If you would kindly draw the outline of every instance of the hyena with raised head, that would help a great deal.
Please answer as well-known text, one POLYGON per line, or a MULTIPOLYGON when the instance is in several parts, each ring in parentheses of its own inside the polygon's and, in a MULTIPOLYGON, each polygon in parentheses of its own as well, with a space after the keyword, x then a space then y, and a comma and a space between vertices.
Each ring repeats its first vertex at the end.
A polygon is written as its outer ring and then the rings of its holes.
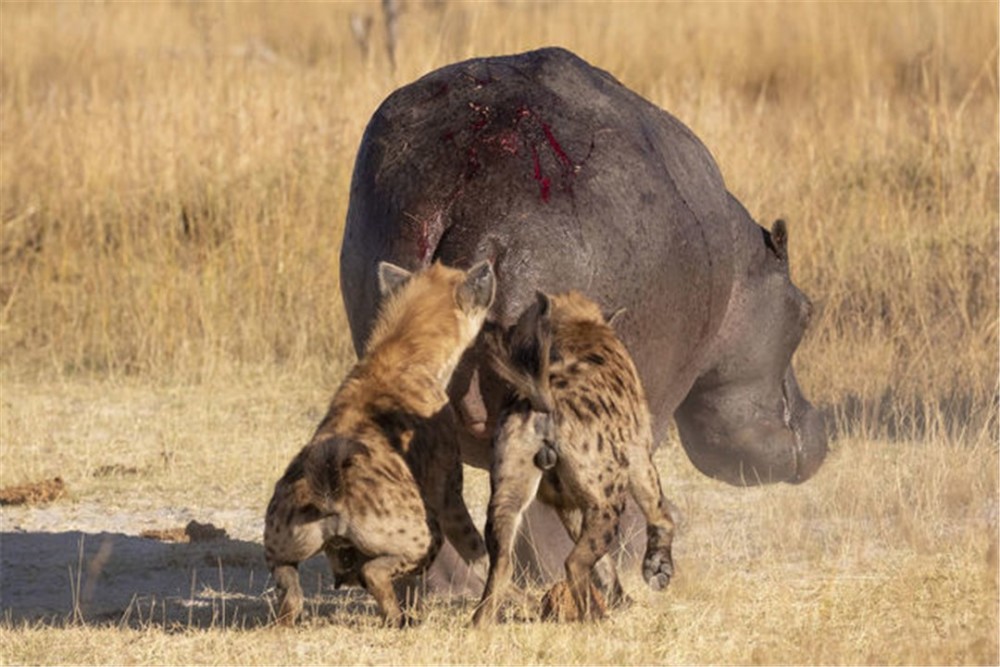
POLYGON ((646 399, 632 359, 595 303, 576 291, 552 296, 538 293, 537 302, 525 310, 514 327, 490 337, 491 359, 498 374, 510 384, 513 393, 496 431, 486 534, 490 565, 486 587, 473 619, 477 625, 495 619, 512 577, 512 550, 523 511, 534 497, 555 508, 575 544, 565 562, 566 580, 555 585, 542 600, 542 615, 564 620, 596 619, 606 615, 605 597, 592 583, 594 568, 601 558, 610 596, 624 597, 608 552, 630 492, 647 520, 647 546, 643 562, 643 577, 654 590, 663 590, 673 573, 671 552, 674 524, 652 458, 652 436, 646 399))
POLYGON ((340 583, 361 584, 374 596, 387 625, 399 627, 408 623, 392 585, 399 578, 423 571, 436 556, 444 533, 468 563, 485 557, 485 546, 469 515, 462 496, 462 475, 459 451, 436 442, 426 422, 448 404, 447 385, 464 351, 478 337, 496 289, 492 265, 483 261, 466 272, 437 263, 415 275, 385 262, 379 266, 379 283, 384 302, 364 354, 336 392, 327 413, 309 443, 296 456, 276 485, 266 515, 264 541, 267 561, 278 591, 278 622, 293 624, 304 606, 297 564, 324 550, 340 583))

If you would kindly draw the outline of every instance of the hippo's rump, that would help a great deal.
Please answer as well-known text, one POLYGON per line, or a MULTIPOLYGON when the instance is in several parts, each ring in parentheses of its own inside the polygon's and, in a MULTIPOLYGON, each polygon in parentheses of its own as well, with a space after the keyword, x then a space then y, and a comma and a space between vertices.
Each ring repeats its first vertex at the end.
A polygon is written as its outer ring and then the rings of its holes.
POLYGON ((360 351, 374 316, 377 263, 384 259, 414 270, 437 260, 464 268, 485 257, 493 260, 499 284, 491 318, 509 326, 532 300, 536 289, 553 292, 579 288, 609 310, 625 308, 619 333, 635 354, 659 427, 692 383, 700 350, 720 323, 732 281, 733 220, 739 219, 715 163, 701 142, 679 121, 625 88, 615 78, 562 49, 547 49, 514 56, 471 60, 442 68, 393 93, 378 109, 365 132, 355 168, 341 260, 341 281, 356 346, 360 351), (644 340, 640 350, 629 343, 644 340))

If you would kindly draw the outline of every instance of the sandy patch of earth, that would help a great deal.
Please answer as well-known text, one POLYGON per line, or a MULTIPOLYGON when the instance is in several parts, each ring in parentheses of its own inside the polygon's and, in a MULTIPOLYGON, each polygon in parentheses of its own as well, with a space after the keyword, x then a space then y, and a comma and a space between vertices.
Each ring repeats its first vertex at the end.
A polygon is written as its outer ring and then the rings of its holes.
MULTIPOLYGON (((88 621, 140 621, 144 618, 158 622, 249 624, 267 623, 270 613, 270 583, 261 544, 262 518, 259 511, 139 507, 122 508, 89 502, 32 506, 3 506, 0 510, 0 612, 6 621, 69 620, 79 616, 88 621), (225 530, 226 537, 186 542, 164 541, 140 536, 145 531, 183 530, 192 520, 225 530)), ((302 583, 308 597, 320 600, 329 595, 332 582, 324 560, 317 557, 302 566, 302 583)))

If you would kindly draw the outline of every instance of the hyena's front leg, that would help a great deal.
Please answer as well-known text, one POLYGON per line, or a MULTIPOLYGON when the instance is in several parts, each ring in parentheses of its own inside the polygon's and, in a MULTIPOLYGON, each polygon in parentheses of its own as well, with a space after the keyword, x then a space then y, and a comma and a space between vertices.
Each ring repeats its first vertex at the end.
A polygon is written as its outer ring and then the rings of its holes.
POLYGON ((485 557, 487 553, 483 538, 476 527, 470 515, 462 493, 463 477, 460 461, 448 474, 444 491, 444 502, 439 514, 442 531, 466 563, 471 564, 485 557))
POLYGON ((513 415, 503 424, 497 437, 491 473, 491 493, 486 528, 486 545, 490 560, 490 568, 483 596, 473 616, 474 625, 495 621, 513 574, 513 551, 518 529, 523 513, 536 494, 543 473, 532 462, 539 445, 534 428, 532 414, 513 415))
POLYGON ((472 563, 486 557, 486 550, 483 539, 469 513, 463 494, 463 474, 461 456, 457 433, 459 427, 453 411, 449 405, 429 422, 417 428, 408 456, 408 461, 426 502, 434 511, 443 533, 466 563, 472 563))
POLYGON ((674 571, 672 557, 672 541, 674 533, 674 522, 670 513, 668 503, 662 492, 659 476, 653 463, 650 447, 634 446, 630 454, 629 484, 632 495, 647 521, 647 546, 643 562, 642 573, 647 584, 654 590, 660 591, 667 587, 674 571))

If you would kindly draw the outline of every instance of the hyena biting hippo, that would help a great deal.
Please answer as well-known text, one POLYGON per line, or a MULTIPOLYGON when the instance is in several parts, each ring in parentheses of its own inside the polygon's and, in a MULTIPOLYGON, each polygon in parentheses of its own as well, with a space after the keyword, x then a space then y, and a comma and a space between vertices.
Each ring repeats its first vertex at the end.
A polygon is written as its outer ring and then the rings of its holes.
POLYGON ((436 556, 444 533, 468 563, 486 555, 482 539, 470 518, 461 493, 462 480, 459 450, 434 443, 428 420, 448 405, 447 386, 463 352, 479 334, 494 296, 495 280, 491 265, 482 261, 467 272, 436 264, 416 275, 384 262, 380 267, 380 287, 385 299, 364 354, 335 394, 328 411, 309 443, 299 452, 278 482, 267 510, 264 540, 267 559, 279 596, 278 621, 293 624, 304 606, 297 565, 324 550, 336 577, 348 584, 361 584, 374 596, 387 624, 398 627, 407 623, 393 587, 395 579, 424 570, 436 556))
MULTIPOLYGON (((512 575, 512 552, 522 514, 535 496, 556 510, 575 544, 565 562, 566 583, 558 583, 543 599, 542 614, 570 621, 604 616, 605 598, 590 582, 594 567, 610 551, 629 492, 647 519, 647 542, 642 576, 657 591, 666 587, 673 572, 671 549, 674 526, 652 458, 653 438, 645 395, 632 360, 595 303, 576 291, 549 297, 541 293, 509 331, 491 338, 492 359, 497 374, 511 385, 514 395, 499 423, 495 440, 486 535, 491 567, 484 594, 473 620, 477 624, 494 619, 512 575)), ((609 591, 619 599, 623 594, 609 558, 605 565, 610 571, 609 591)))

